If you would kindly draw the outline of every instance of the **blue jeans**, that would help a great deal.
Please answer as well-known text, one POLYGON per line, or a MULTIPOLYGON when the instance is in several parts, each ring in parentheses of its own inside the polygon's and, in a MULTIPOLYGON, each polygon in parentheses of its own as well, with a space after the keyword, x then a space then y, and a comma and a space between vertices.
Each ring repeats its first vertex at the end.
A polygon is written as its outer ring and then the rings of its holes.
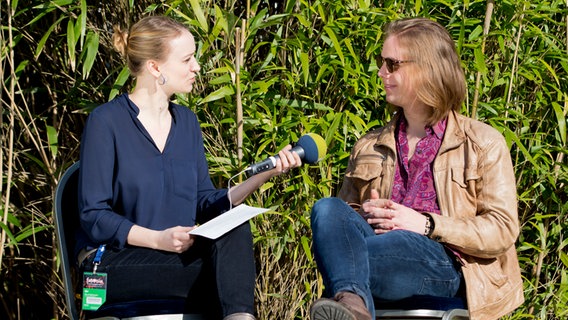
POLYGON ((461 281, 460 269, 455 266, 452 254, 447 252, 443 245, 422 235, 407 230, 396 230, 377 236, 372 227, 361 216, 342 200, 337 198, 325 198, 316 202, 312 210, 311 221, 314 254, 318 268, 324 280, 326 295, 332 297, 337 293, 343 291, 353 292, 361 296, 374 319, 374 299, 397 300, 417 295, 427 295, 443 297, 452 297, 457 294, 461 281))
MULTIPOLYGON (((191 248, 182 254, 173 253, 138 247, 129 247, 119 250, 110 248, 103 254, 101 263, 97 271, 108 273, 107 303, 149 299, 178 298, 186 299, 189 310, 203 313, 213 319, 219 319, 230 314, 240 312, 255 313, 254 300, 254 291, 256 274, 251 229, 247 222, 215 240, 198 237, 191 248)), ((82 269, 88 271, 92 270, 94 254, 85 259, 82 269)))

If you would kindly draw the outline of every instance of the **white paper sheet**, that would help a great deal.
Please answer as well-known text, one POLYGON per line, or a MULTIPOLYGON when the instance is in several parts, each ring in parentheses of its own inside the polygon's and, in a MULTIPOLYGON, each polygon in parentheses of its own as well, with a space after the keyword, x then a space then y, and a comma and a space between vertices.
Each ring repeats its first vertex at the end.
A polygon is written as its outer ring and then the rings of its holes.
POLYGON ((201 225, 189 232, 191 234, 206 237, 211 239, 215 239, 229 231, 248 220, 256 216, 269 210, 269 209, 253 207, 242 204, 201 225))

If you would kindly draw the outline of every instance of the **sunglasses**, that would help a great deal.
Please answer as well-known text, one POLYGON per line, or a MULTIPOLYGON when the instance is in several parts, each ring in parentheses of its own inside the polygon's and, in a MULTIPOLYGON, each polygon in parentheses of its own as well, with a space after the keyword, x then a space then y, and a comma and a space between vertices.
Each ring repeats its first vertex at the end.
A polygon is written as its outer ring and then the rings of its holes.
POLYGON ((384 58, 380 55, 379 54, 376 58, 376 64, 378 68, 381 68, 386 62, 386 66, 389 73, 393 73, 393 72, 397 71, 400 66, 400 64, 404 63, 413 62, 412 60, 396 60, 389 58, 384 58))

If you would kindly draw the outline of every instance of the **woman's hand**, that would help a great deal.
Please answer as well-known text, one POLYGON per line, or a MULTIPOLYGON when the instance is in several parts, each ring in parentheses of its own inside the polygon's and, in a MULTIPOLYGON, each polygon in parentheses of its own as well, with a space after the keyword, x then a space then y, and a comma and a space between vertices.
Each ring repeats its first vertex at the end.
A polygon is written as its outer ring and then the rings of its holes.
POLYGON ((263 171, 250 177, 242 183, 229 189, 229 199, 234 206, 241 204, 246 198, 271 178, 287 172, 292 168, 298 167, 302 165, 302 160, 296 152, 291 152, 292 146, 288 145, 279 151, 275 167, 271 170, 263 171))
POLYGON ((159 231, 157 239, 157 249, 170 252, 181 253, 186 251, 193 245, 194 241, 194 237, 188 233, 196 227, 184 227, 178 226, 159 231))
POLYGON ((181 253, 187 250, 194 244, 195 236, 190 235, 189 232, 197 227, 184 227, 178 226, 159 231, 142 227, 138 225, 134 225, 130 230, 127 237, 127 243, 130 245, 154 249, 171 252, 181 253))
POLYGON ((290 145, 288 145, 278 152, 279 159, 277 159, 275 168, 271 170, 272 177, 277 176, 283 173, 287 173, 290 169, 298 167, 302 165, 302 161, 299 155, 295 152, 290 151, 293 147, 290 145))
POLYGON ((420 234, 424 234, 426 222, 426 217, 420 213, 410 208, 387 199, 379 199, 377 190, 371 190, 371 198, 363 203, 362 208, 362 215, 375 230, 375 234, 382 234, 390 231, 399 229, 412 231, 420 234))

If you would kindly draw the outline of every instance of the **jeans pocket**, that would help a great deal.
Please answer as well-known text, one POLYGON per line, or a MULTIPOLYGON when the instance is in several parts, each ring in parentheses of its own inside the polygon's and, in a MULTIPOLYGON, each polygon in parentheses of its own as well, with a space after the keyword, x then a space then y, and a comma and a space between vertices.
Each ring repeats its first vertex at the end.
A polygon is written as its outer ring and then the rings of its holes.
POLYGON ((458 291, 460 284, 460 277, 455 277, 452 279, 435 279, 427 278, 423 280, 422 288, 418 294, 422 295, 443 296, 452 297, 456 295, 458 291))

